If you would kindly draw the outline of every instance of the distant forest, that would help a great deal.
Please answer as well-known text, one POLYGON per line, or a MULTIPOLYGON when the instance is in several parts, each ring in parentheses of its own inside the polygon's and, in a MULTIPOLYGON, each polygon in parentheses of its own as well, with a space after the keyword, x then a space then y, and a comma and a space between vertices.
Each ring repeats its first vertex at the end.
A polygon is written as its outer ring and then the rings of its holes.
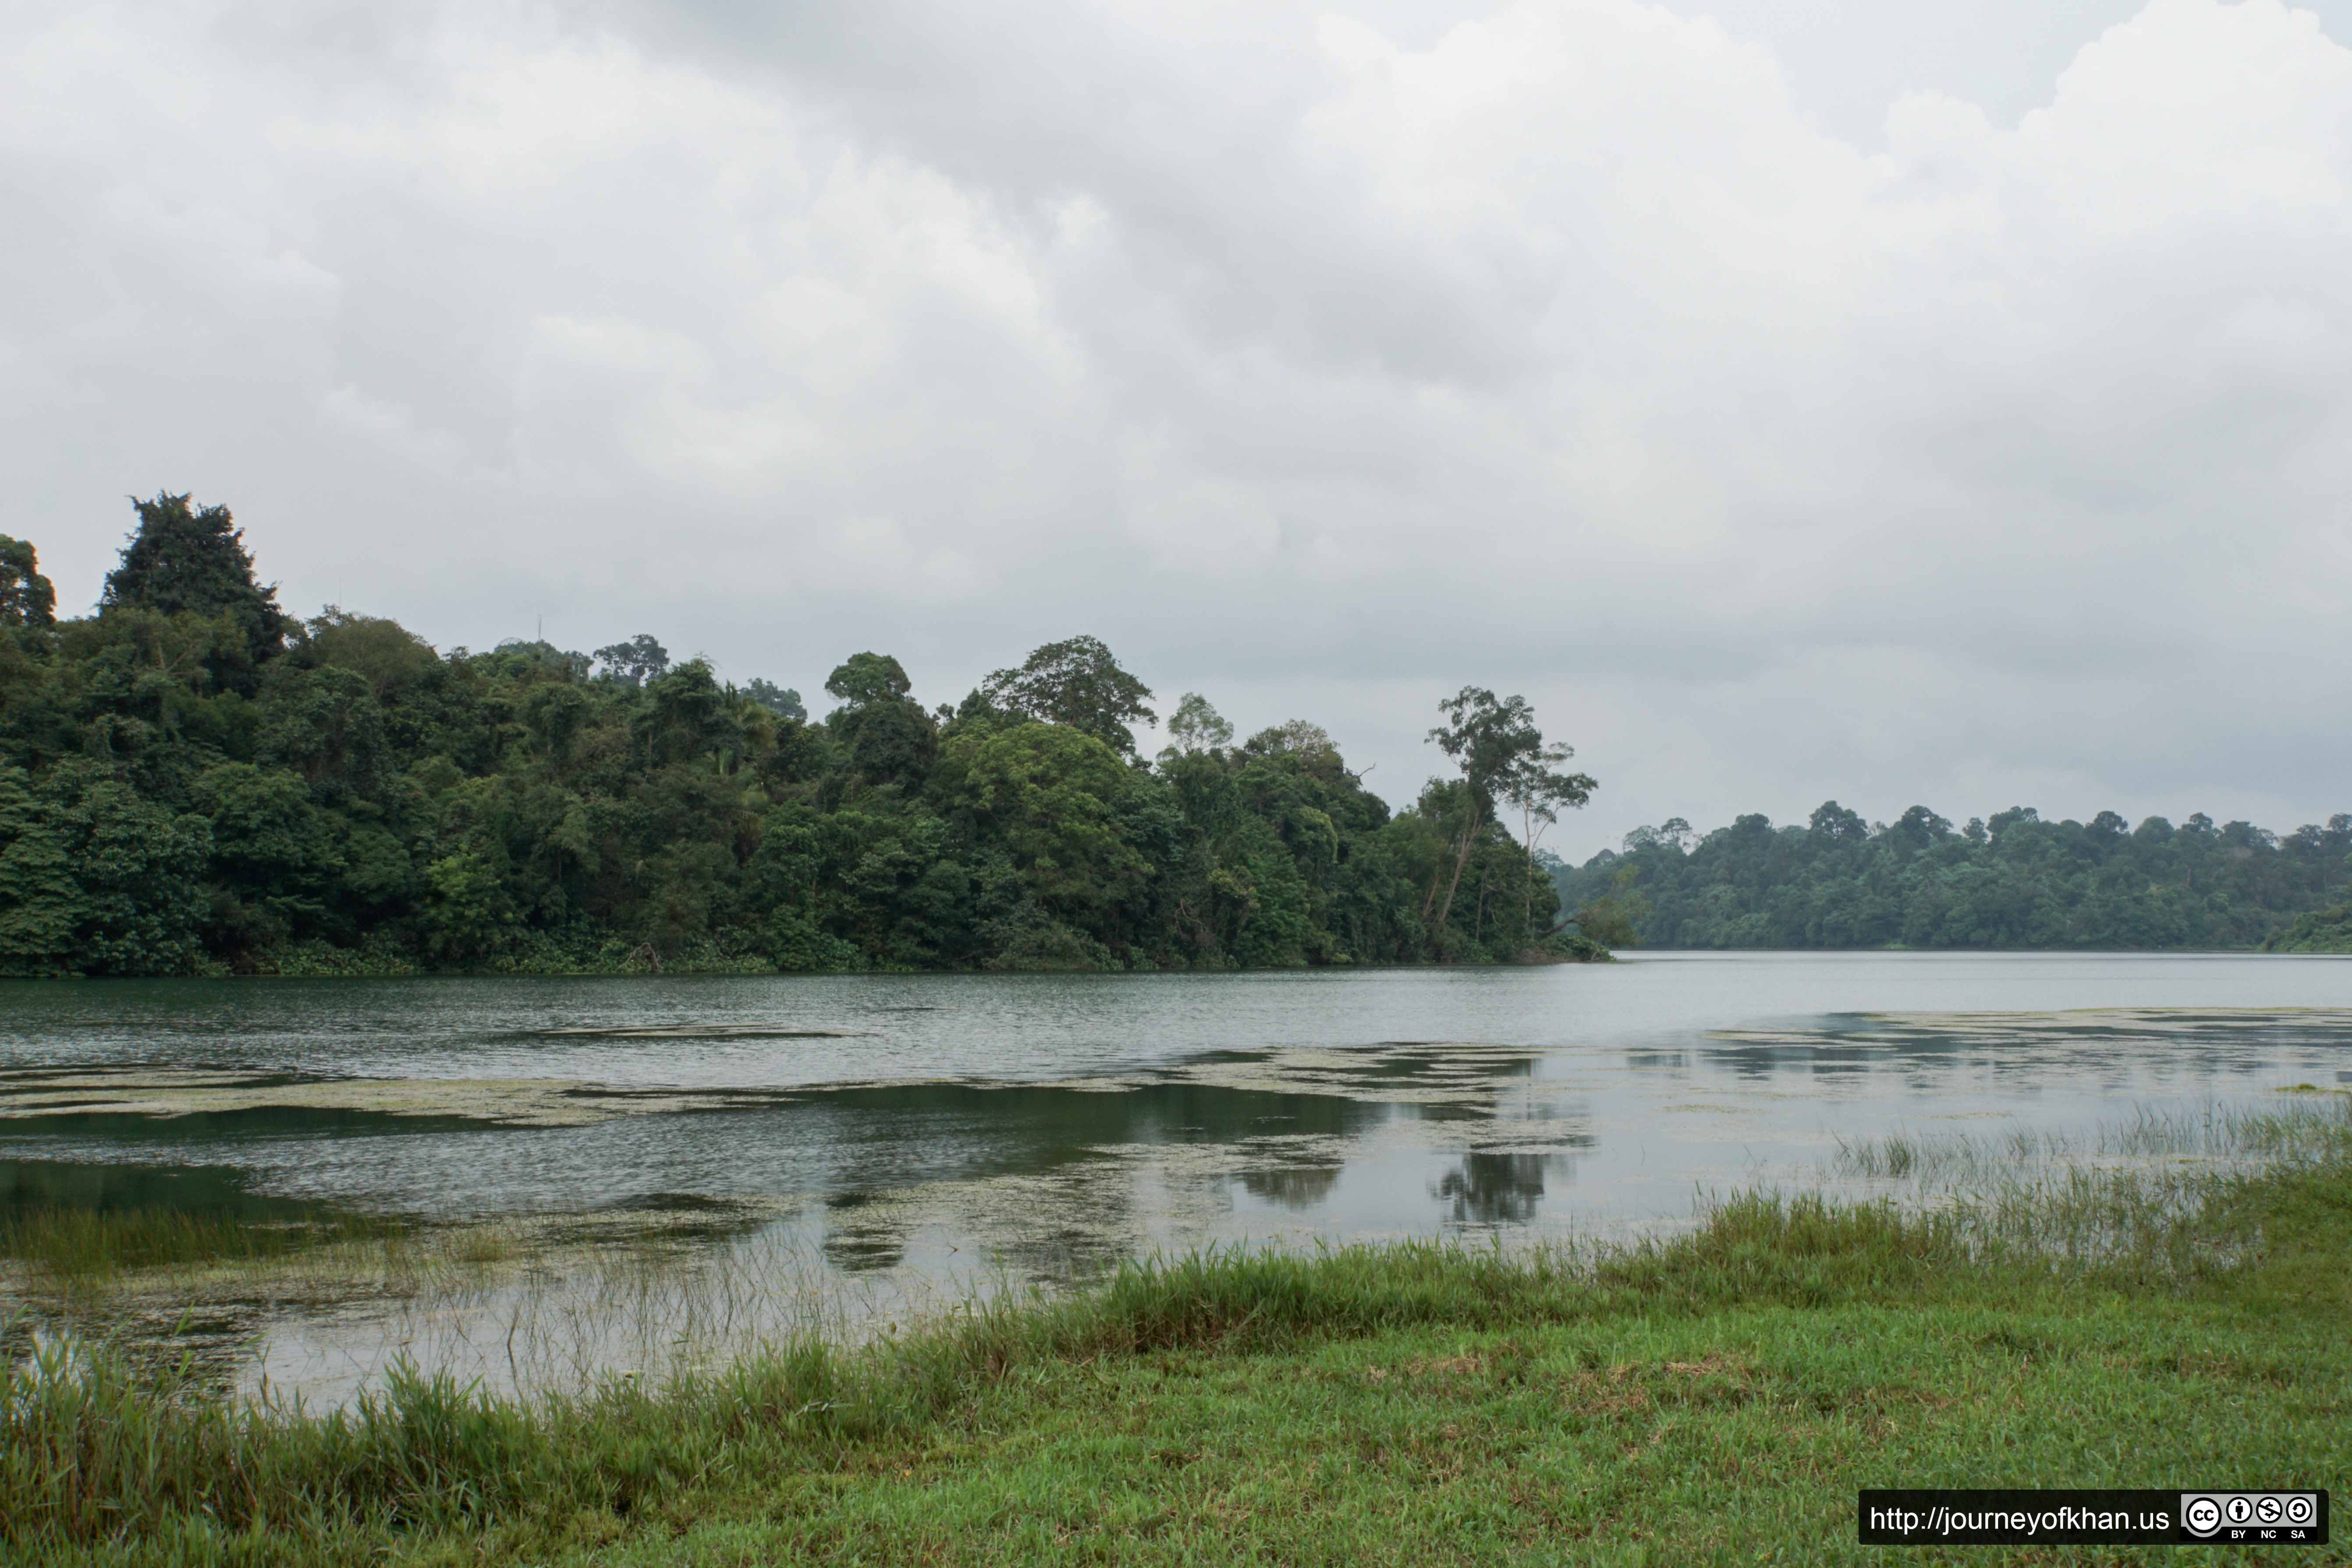
POLYGON ((1581 911, 1583 931, 1609 942, 1676 948, 2263 949, 2303 952, 2352 952, 2352 816, 2339 815, 2282 837, 2242 821, 2218 826, 2200 813, 2178 826, 2156 816, 2134 826, 2111 811, 2084 822, 2042 820, 2034 808, 2016 807, 1959 827, 1924 806, 1913 806, 1893 824, 1872 824, 1831 800, 1801 825, 1776 826, 1759 814, 1702 836, 1679 818, 1628 835, 1622 851, 1604 851, 1577 868, 1551 862, 1565 907, 1581 911))
POLYGON ((1204 699, 1187 693, 1171 714, 1171 746, 1144 760, 1129 726, 1155 720, 1149 689, 1092 637, 1046 645, 951 705, 925 710, 898 659, 870 651, 845 658, 824 684, 835 706, 814 720, 797 692, 758 679, 738 687, 644 634, 584 654, 536 641, 440 652, 392 620, 331 610, 298 621, 260 582, 228 510, 165 493, 147 501, 95 615, 60 621, 32 544, 0 536, 0 973, 17 976, 930 969, 1175 969, 1606 957, 1562 920, 1555 883, 1534 852, 1542 826, 1591 792, 1520 700, 1470 687, 1441 705, 1432 737, 1453 769, 1401 813, 1364 789, 1328 732, 1300 720, 1240 740, 1204 699))

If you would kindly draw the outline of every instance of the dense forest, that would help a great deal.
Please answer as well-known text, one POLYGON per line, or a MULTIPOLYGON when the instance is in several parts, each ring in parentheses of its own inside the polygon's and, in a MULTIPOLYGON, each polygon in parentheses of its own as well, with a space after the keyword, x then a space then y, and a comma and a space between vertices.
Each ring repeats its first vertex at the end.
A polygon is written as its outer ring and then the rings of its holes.
POLYGON ((392 620, 336 610, 298 621, 261 583, 228 510, 166 493, 136 504, 138 524, 93 616, 59 620, 32 544, 0 536, 0 973, 17 975, 929 969, 1138 969, 1521 960, 1606 955, 1560 921, 1555 883, 1531 849, 1542 827, 1592 788, 1541 735, 1525 701, 1469 687, 1444 704, 1432 737, 1454 768, 1401 813, 1364 789, 1324 730, 1297 721, 1240 741, 1205 700, 1184 695, 1156 759, 1139 757, 1131 724, 1154 721, 1150 691, 1091 637, 1048 644, 950 707, 922 708, 898 660, 871 651, 846 658, 824 682, 835 707, 813 720, 797 692, 758 679, 738 687, 641 635, 584 655, 533 641, 440 652, 392 620))
POLYGON ((1894 825, 1872 824, 1831 800, 1801 826, 1774 826, 1765 816, 1747 816, 1702 837, 1679 818, 1628 835, 1622 852, 1604 851, 1578 868, 1550 862, 1566 907, 1580 910, 1584 931, 1604 941, 1680 948, 2264 948, 2286 952, 2352 952, 2352 912, 2345 908, 2352 872, 2352 816, 2340 815, 2283 837, 2241 821, 2217 826, 2200 813, 2178 826, 2156 816, 2134 826, 2106 811, 2088 822, 2042 820, 2033 808, 2016 807, 1959 827, 1924 806, 1910 807, 1894 825))

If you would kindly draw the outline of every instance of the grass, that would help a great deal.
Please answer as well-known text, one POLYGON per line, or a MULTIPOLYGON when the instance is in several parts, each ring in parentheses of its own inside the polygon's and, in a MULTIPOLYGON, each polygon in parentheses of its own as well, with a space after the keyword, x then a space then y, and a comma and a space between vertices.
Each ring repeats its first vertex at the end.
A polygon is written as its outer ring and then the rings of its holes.
MULTIPOLYGON (((2342 1485, 2352 1436, 2352 1117, 2304 1124, 2243 1125, 2235 1144, 2275 1150, 2260 1167, 2028 1173, 2003 1188, 1998 1176, 1931 1209, 1750 1193, 1715 1205, 1693 1234, 1601 1253, 1506 1252, 1417 1243, 1294 1256, 1226 1251, 1137 1264, 1068 1299, 979 1301, 860 1348, 807 1336, 716 1369, 520 1403, 409 1371, 349 1410, 321 1414, 205 1398, 178 1369, 22 1330, 0 1394, 0 1542, 38 1562, 1159 1563, 1855 1563, 1853 1494, 1862 1485, 2342 1485)), ((2130 1562, 2129 1552, 1976 1548, 1905 1562, 2130 1562)), ((2164 1549, 2164 1561, 2223 1561, 2226 1552, 2164 1549)))
POLYGON ((336 1389, 368 1384, 389 1369, 393 1346, 425 1344, 436 1368, 463 1368, 502 1393, 584 1392, 616 1367, 655 1377, 739 1358, 781 1340, 849 1339, 862 1293, 831 1279, 791 1234, 766 1229, 759 1205, 714 1205, 446 1224, 289 1205, 263 1220, 152 1209, 100 1213, 55 1206, 0 1218, 0 1321, 16 1312, 21 1343, 44 1336, 101 1345, 140 1366, 185 1361, 190 1383, 221 1390, 270 1372, 336 1389), (291 1329, 278 1353, 253 1365, 256 1331, 269 1339, 271 1324, 291 1329), (301 1331, 305 1319, 334 1324, 320 1336, 301 1331))
POLYGON ((318 1247, 406 1235, 410 1227, 400 1220, 325 1209, 258 1224, 237 1216, 160 1209, 112 1211, 68 1207, 37 1207, 0 1215, 0 1258, 29 1267, 45 1283, 100 1289, 139 1270, 281 1259, 318 1247))
POLYGON ((2296 1098, 2265 1109, 2220 1103, 2203 1108, 2147 1107, 2080 1140, 2052 1131, 2018 1129, 1992 1138, 1958 1135, 1927 1138, 1901 1134, 1839 1145, 1831 1168, 1835 1175, 1957 1183, 1982 1190, 2061 1170, 2122 1162, 2192 1161, 2205 1163, 2303 1161, 2331 1156, 2352 1127, 2346 1101, 2304 1083, 2278 1091, 2296 1098))

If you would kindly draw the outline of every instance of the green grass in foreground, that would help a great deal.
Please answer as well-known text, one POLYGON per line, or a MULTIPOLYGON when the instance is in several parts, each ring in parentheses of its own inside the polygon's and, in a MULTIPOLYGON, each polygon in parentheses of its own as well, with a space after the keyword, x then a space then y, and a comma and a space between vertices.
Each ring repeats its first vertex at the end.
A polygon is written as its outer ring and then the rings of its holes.
MULTIPOLYGON (((1854 1543, 1853 1494, 1861 1485, 2344 1485, 2352 1444, 2352 1152, 2337 1135, 2324 1154, 2167 1193, 2158 1216, 2127 1177, 2006 1197, 1999 1216, 1747 1196, 1718 1205, 1696 1235, 1598 1258, 1516 1257, 1426 1245, 1346 1249, 1316 1258, 1221 1254, 1129 1268, 1079 1299, 967 1311, 908 1338, 859 1352, 803 1343, 707 1378, 520 1406, 414 1377, 349 1415, 310 1416, 213 1404, 109 1357, 47 1345, 9 1373, 0 1447, 0 1537, 22 1561, 818 1563, 1835 1563, 1881 1560, 1854 1543), (2103 1247, 2063 1246, 2106 1205, 2103 1247), (2052 1214, 2039 1237, 2021 1202, 2052 1214)), ((2129 1549, 1905 1550, 1905 1563, 2137 1562, 2129 1549)), ((2211 1562, 2227 1552, 2165 1548, 2146 1560, 2211 1562)), ((2352 1560, 2344 1546, 2295 1560, 2352 1560)))

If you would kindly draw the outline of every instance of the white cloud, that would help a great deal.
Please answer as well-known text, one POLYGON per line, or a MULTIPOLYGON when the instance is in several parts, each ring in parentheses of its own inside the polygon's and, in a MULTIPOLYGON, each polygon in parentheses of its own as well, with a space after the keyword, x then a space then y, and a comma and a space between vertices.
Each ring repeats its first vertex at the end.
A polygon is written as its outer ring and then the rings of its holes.
POLYGON ((934 701, 1047 638, 1093 631, 1164 692, 1203 689, 1244 726, 1318 717, 1401 798, 1434 761, 1418 743, 1435 696, 1466 680, 1527 692, 1604 785, 1572 847, 1649 819, 1799 813, 1829 794, 1882 817, 1917 799, 1960 816, 2023 800, 2059 813, 2208 809, 2282 825, 2344 806, 2347 546, 2342 499, 2352 478, 2352 55, 2276 0, 2164 0, 2091 39, 2021 119, 1930 88, 1893 100, 1875 138, 1835 138, 1754 34, 1626 0, 1557 0, 1411 16, 1286 3, 730 7, 228 4, 20 7, 0 25, 0 447, 12 478, 0 528, 36 539, 68 601, 90 597, 129 520, 123 492, 169 487, 230 502, 297 606, 337 596, 476 647, 533 628, 585 647, 640 630, 808 689, 855 648, 897 651, 934 701))

